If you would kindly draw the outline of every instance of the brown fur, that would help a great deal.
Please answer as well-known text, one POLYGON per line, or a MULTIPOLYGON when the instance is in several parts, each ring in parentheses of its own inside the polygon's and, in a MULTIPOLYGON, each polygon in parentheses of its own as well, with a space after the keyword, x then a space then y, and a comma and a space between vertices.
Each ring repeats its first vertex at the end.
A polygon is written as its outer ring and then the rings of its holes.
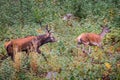
MULTIPOLYGON (((37 36, 28 36, 24 38, 21 38, 13 40, 10 41, 5 43, 5 47, 7 51, 8 56, 12 56, 11 57, 14 62, 14 53, 25 51, 27 53, 29 53, 30 50, 31 52, 31 50, 36 52, 40 54, 41 52, 39 49, 39 47, 43 45, 44 44, 48 43, 49 42, 55 42, 56 41, 54 37, 52 35, 50 31, 51 30, 49 30, 46 28, 47 31, 46 34, 41 35, 37 36)), ((47 60, 43 54, 42 55, 44 56, 45 60, 47 60)))
POLYGON ((21 38, 14 40, 11 41, 11 43, 13 46, 13 50, 17 52, 19 52, 25 49, 30 46, 31 41, 36 38, 35 36, 31 36, 30 38, 30 36, 26 38, 21 38))
POLYGON ((10 41, 6 42, 5 41, 4 47, 7 48, 7 46, 12 42, 10 41))
MULTIPOLYGON (((85 47, 89 45, 89 46, 97 46, 101 48, 102 48, 102 45, 101 45, 103 37, 109 32, 110 32, 109 28, 106 26, 103 27, 102 25, 102 32, 100 34, 92 33, 83 33, 76 38, 78 39, 76 39, 78 43, 78 45, 83 44, 84 45, 83 49, 82 49, 84 53, 86 53, 85 48, 85 47)), ((89 53, 91 53, 90 47, 89 48, 89 53)))
POLYGON ((100 43, 101 45, 101 41, 102 39, 100 35, 93 33, 84 33, 80 35, 80 37, 79 35, 77 39, 79 43, 80 38, 81 39, 82 43, 88 45, 98 45, 98 47, 100 43))

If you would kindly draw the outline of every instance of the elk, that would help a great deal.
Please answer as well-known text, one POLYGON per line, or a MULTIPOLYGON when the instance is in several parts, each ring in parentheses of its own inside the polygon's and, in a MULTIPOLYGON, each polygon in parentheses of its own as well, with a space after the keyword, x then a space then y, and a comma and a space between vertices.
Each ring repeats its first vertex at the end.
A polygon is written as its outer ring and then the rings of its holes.
MULTIPOLYGON (((41 35, 35 36, 28 36, 24 38, 21 38, 13 40, 10 41, 5 43, 5 48, 7 52, 8 56, 11 56, 11 58, 14 62, 14 53, 25 51, 26 53, 30 53, 28 52, 31 51, 31 50, 36 52, 40 54, 41 54, 41 50, 40 52, 39 47, 45 44, 51 42, 49 43, 54 42, 56 42, 55 38, 52 34, 52 31, 51 33, 49 29, 48 31, 48 25, 46 28, 46 33, 41 35)), ((42 54, 46 61, 47 61, 46 56, 45 58, 44 54, 42 54)))
POLYGON ((105 35, 110 32, 110 30, 107 25, 103 26, 101 24, 102 30, 103 31, 99 34, 93 33, 83 33, 77 37, 77 40, 76 38, 78 46, 82 44, 83 44, 82 50, 85 54, 86 53, 85 48, 87 46, 89 46, 89 52, 88 52, 90 55, 91 51, 90 46, 97 46, 103 49, 102 46, 102 41, 105 35))

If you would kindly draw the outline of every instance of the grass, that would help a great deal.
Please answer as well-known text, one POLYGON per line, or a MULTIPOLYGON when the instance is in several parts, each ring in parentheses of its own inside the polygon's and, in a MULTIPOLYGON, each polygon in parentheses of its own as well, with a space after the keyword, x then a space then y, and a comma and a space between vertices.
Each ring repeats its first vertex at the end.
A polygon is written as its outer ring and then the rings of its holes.
MULTIPOLYGON (((107 38, 111 37, 112 33, 108 33, 106 37, 104 38, 103 43, 106 43, 106 45, 103 44, 106 51, 105 52, 98 48, 98 49, 95 53, 95 47, 92 47, 92 54, 88 55, 85 55, 80 49, 76 47, 77 43, 76 44, 75 38, 80 34, 84 32, 89 32, 100 33, 100 26, 96 23, 90 21, 92 20, 85 20, 88 22, 84 23, 73 20, 71 20, 72 26, 67 25, 67 22, 62 21, 59 17, 58 21, 56 21, 56 20, 50 23, 49 24, 49 25, 54 32, 53 34, 56 38, 58 41, 54 43, 49 43, 45 45, 40 47, 41 50, 45 55, 49 61, 48 60, 48 64, 41 55, 31 55, 34 57, 25 58, 23 57, 21 60, 23 61, 16 61, 19 71, 14 68, 13 63, 10 58, 7 59, 1 63, 0 70, 0 78, 4 80, 4 79, 7 80, 6 76, 8 76, 8 80, 11 79, 26 80, 31 80, 44 79, 46 80, 46 77, 47 73, 51 71, 59 73, 55 77, 55 79, 62 80, 76 80, 80 79, 81 80, 85 79, 90 80, 96 79, 101 80, 105 77, 118 80, 120 79, 119 75, 120 71, 119 62, 120 58, 120 54, 116 52, 111 53, 107 53, 108 49, 110 46, 109 42, 108 42, 107 38), (32 62, 31 60, 32 58, 32 62), (15 76, 16 74, 16 78, 15 76)), ((27 26, 21 29, 20 27, 11 27, 5 31, 7 31, 5 36, 11 39, 12 37, 16 38, 23 37, 27 35, 36 35, 43 34, 44 32, 44 28, 42 28, 37 25, 25 25, 27 26), (14 28, 14 33, 16 34, 12 34, 13 32, 13 28, 14 28), (6 35, 8 34, 10 34, 10 35, 6 35), (18 30, 20 31, 15 31, 18 30)), ((1 51, 4 53, 2 54, 6 54, 5 50, 4 50, 3 46, 1 47, 1 51)), ((16 56, 16 60, 19 60, 17 57, 16 56)), ((2 46, 3 44, 4 40, 2 41, 2 46)), ((114 29, 110 29, 113 31, 114 31, 114 29)), ((25 56, 25 54, 23 54, 21 55, 25 56)), ((6 37, 4 36, 2 36, 2 37, 6 37)))
MULTIPOLYGON (((20 15, 19 16, 9 17, 13 15, 12 13, 16 12, 17 9, 13 9, 16 8, 20 8, 17 6, 11 8, 11 12, 7 10, 8 13, 6 13, 6 9, 8 6, 6 7, 7 4, 3 5, 2 10, 0 14, 4 14, 1 19, 0 32, 0 58, 5 55, 6 55, 6 51, 4 47, 4 42, 8 41, 13 39, 20 38, 30 35, 39 35, 45 33, 45 26, 47 23, 54 33, 53 34, 57 40, 57 42, 53 43, 49 43, 44 45, 40 47, 41 52, 47 57, 48 61, 48 63, 46 62, 41 54, 40 55, 33 52, 28 56, 22 52, 16 54, 15 58, 15 62, 14 64, 10 58, 10 57, 6 59, 0 63, 0 80, 55 80, 105 80, 103 79, 112 80, 120 80, 120 52, 116 51, 119 46, 120 48, 120 40, 119 42, 120 36, 119 15, 119 0, 115 1, 111 0, 107 1, 87 0, 82 1, 76 0, 63 0, 65 1, 59 0, 61 1, 53 0, 48 1, 44 0, 34 0, 31 5, 30 10, 32 9, 32 12, 26 12, 31 14, 26 16, 22 13, 21 12, 16 15, 20 15), (104 38, 102 43, 104 48, 104 51, 98 48, 96 51, 96 47, 91 46, 92 48, 92 53, 88 55, 83 53, 81 49, 77 47, 77 43, 75 40, 81 33, 90 32, 97 33, 98 35, 101 31, 101 26, 100 28, 101 23, 103 25, 108 24, 108 28, 109 26, 111 30, 111 32, 107 34, 104 38), (64 21, 60 17, 67 13, 71 13, 75 15, 75 16, 80 18, 78 20, 74 20, 64 21), (18 24, 21 23, 21 19, 18 17, 22 15, 20 14, 24 15, 24 20, 28 22, 24 24, 18 24), (41 21, 41 25, 38 24, 39 20, 41 21), (33 20, 35 22, 29 22, 33 20), (113 3, 117 2, 116 5, 113 3), (114 44, 117 40, 118 42, 114 44), (49 76, 49 79, 46 78, 49 76), (16 17, 15 19, 13 18, 16 17)), ((23 7, 27 8, 27 4, 23 7)), ((24 0, 23 3, 25 2, 24 0)))

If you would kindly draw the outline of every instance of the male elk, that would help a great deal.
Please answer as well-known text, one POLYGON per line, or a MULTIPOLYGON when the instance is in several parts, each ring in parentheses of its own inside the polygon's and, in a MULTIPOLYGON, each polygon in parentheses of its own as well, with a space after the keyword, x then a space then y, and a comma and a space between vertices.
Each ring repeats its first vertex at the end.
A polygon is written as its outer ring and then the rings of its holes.
POLYGON ((102 48, 102 45, 101 45, 103 37, 108 33, 110 32, 110 30, 107 26, 106 24, 105 26, 101 26, 102 28, 102 32, 100 34, 90 33, 82 33, 82 34, 78 36, 76 40, 77 40, 77 43, 78 45, 83 44, 84 45, 82 49, 84 53, 85 52, 86 54, 85 47, 89 45, 89 52, 87 53, 91 53, 90 45, 91 46, 97 46, 101 48, 102 48))
MULTIPOLYGON (((53 32, 50 32, 50 29, 49 31, 47 26, 46 28, 46 33, 42 35, 34 36, 28 36, 24 38, 21 38, 9 41, 10 42, 5 43, 5 48, 9 57, 10 55, 12 59, 14 62, 14 53, 19 52, 25 51, 27 54, 30 50, 34 51, 33 50, 40 54, 41 52, 39 49, 39 47, 43 45, 44 44, 51 42, 55 42, 56 41, 54 37, 54 35, 53 37, 51 33, 53 32)), ((47 61, 46 57, 42 54, 44 57, 46 61, 47 61)))

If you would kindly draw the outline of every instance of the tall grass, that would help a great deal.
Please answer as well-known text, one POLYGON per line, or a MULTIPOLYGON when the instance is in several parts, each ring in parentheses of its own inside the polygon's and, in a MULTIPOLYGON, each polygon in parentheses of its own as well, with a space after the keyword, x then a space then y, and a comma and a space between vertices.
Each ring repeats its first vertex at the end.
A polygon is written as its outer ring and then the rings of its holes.
POLYGON ((14 79, 21 80, 46 80, 46 77, 50 71, 56 74, 56 76, 51 78, 54 78, 60 80, 93 80, 102 80, 103 78, 107 78, 113 80, 119 80, 120 78, 120 56, 119 52, 116 52, 117 47, 120 47, 120 42, 117 42, 114 46, 113 44, 114 42, 119 41, 120 36, 119 29, 119 4, 120 0, 114 0, 116 1, 110 0, 102 1, 94 0, 48 0, 50 1, 44 0, 30 0, 33 1, 32 5, 32 13, 33 17, 30 24, 25 24, 24 27, 20 24, 8 25, 9 24, 4 25, 0 25, 0 54, 2 54, 6 55, 6 51, 4 47, 4 43, 5 41, 14 39, 24 37, 28 35, 37 35, 45 33, 45 29, 44 25, 48 24, 51 28, 54 33, 52 34, 56 37, 57 41, 57 42, 53 43, 49 43, 40 47, 41 52, 47 57, 49 63, 45 62, 45 61, 41 54, 40 55, 36 53, 31 53, 31 55, 27 57, 24 52, 21 52, 21 58, 18 53, 18 58, 16 55, 16 64, 14 65, 18 66, 18 71, 13 65, 13 63, 10 58, 8 58, 1 63, 0 64, 0 80, 10 80, 14 79), (103 44, 105 51, 102 51, 99 47, 97 51, 95 51, 95 47, 92 47, 92 54, 87 55, 83 53, 81 49, 77 48, 77 44, 75 40, 78 35, 85 32, 91 32, 99 34, 101 31, 100 24, 104 25, 107 24, 111 29, 111 33, 109 33, 104 37, 103 44), (73 25, 70 26, 67 21, 63 21, 60 17, 67 13, 71 13, 80 19, 78 20, 72 20, 68 21, 73 25), (38 23, 40 23, 41 22, 40 26, 38 23))

